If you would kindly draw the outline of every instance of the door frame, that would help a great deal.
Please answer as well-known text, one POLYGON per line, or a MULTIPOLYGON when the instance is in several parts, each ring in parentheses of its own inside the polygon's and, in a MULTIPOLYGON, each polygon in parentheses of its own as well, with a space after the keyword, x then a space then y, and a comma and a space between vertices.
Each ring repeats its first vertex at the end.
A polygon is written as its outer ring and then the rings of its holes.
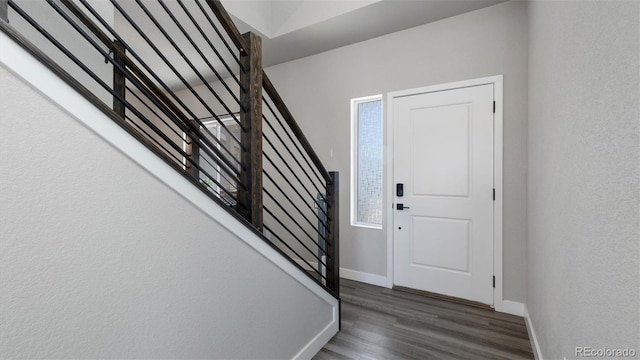
POLYGON ((495 197, 493 212, 494 218, 493 231, 494 235, 493 244, 493 270, 495 278, 495 284, 493 299, 494 309, 498 311, 505 309, 503 297, 503 169, 503 75, 494 76, 423 87, 391 92, 387 93, 387 98, 385 122, 385 142, 386 152, 385 173, 386 183, 385 187, 387 240, 387 287, 392 288, 394 284, 393 264, 394 260, 393 246, 394 242, 393 219, 394 198, 393 193, 394 148, 393 137, 393 123, 394 100, 397 98, 420 94, 429 93, 490 84, 494 85, 494 99, 496 103, 494 117, 494 168, 493 175, 494 179, 495 197))

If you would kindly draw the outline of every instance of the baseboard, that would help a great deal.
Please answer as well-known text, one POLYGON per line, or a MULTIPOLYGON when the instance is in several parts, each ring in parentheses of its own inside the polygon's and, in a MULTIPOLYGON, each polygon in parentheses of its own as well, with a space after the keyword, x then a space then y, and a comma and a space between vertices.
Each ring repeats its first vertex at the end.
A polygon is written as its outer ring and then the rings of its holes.
POLYGON ((494 306, 495 310, 496 311, 513 315, 524 317, 525 315, 525 304, 518 302, 507 300, 501 300, 503 301, 496 302, 494 306))
POLYGON ((525 304, 524 309, 524 316, 531 344, 535 359, 538 360, 543 360, 542 354, 539 345, 533 325, 529 314, 528 309, 525 304))
POLYGON ((338 333, 339 329, 339 320, 338 309, 334 307, 334 320, 330 323, 317 335, 296 354, 292 359, 310 359, 318 353, 329 341, 334 335, 338 333))
POLYGON ((340 277, 347 279, 361 282, 369 284, 383 287, 387 287, 387 277, 379 275, 357 271, 349 269, 344 268, 340 268, 340 277))

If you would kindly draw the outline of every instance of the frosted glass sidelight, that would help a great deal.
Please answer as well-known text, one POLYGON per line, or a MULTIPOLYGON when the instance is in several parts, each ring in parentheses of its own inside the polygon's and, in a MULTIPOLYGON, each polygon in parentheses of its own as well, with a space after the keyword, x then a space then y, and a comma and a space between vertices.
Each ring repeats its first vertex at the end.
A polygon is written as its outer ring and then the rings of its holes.
POLYGON ((382 205, 383 193, 382 188, 383 166, 383 145, 382 122, 382 100, 377 100, 357 103, 356 158, 356 200, 355 219, 357 224, 381 226, 382 222, 382 205))

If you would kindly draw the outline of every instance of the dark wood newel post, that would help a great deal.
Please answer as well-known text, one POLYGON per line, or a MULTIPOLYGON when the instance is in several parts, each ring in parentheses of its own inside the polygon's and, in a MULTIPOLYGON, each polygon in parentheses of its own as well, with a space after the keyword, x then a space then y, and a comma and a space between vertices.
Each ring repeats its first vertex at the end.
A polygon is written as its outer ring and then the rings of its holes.
POLYGON ((240 81, 245 91, 240 91, 240 101, 242 108, 240 114, 240 120, 242 127, 247 131, 242 133, 241 143, 244 148, 241 158, 242 169, 240 173, 240 178, 246 189, 239 187, 238 196, 238 211, 248 220, 252 223, 255 228, 261 231, 263 226, 262 173, 262 83, 261 50, 261 38, 252 32, 241 35, 249 48, 241 52, 240 61, 245 71, 240 71, 240 81), (244 203, 244 207, 239 206, 244 203))
POLYGON ((339 277, 339 172, 329 172, 331 179, 331 184, 328 184, 327 189, 328 230, 329 228, 328 239, 328 246, 327 271, 326 275, 327 281, 327 287, 332 290, 335 294, 339 296, 339 286, 340 282, 339 277))
MULTIPOLYGON (((200 155, 199 147, 195 141, 190 137, 186 135, 185 140, 186 144, 185 151, 189 159, 185 162, 185 171, 192 177, 197 180, 201 179, 200 178, 200 171, 196 165, 199 165, 200 155)), ((192 127, 200 126, 198 125, 195 120, 190 120, 192 127)))
MULTIPOLYGON (((126 95, 126 77, 115 65, 113 68, 113 89, 115 93, 119 95, 124 99, 126 95)), ((112 41, 114 61, 114 63, 125 69, 125 63, 124 59, 125 49, 123 45, 117 40, 112 41)), ((124 103, 114 96, 113 101, 113 111, 123 119, 125 118, 125 114, 126 108, 124 103)))

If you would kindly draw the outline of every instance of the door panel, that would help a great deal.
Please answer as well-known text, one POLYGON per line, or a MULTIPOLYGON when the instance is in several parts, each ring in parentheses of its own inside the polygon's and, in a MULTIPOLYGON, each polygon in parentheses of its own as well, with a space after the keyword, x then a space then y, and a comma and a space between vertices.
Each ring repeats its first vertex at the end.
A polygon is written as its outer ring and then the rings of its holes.
POLYGON ((493 84, 458 89, 413 95, 394 99, 393 110, 394 138, 394 183, 405 183, 405 196, 395 198, 395 202, 404 204, 406 210, 394 210, 394 284, 490 304, 493 304, 493 198, 493 84))
POLYGON ((412 242, 412 265, 414 265, 465 272, 469 272, 469 254, 470 220, 464 220, 412 216, 412 231, 416 234, 431 234, 432 236, 425 237, 417 236, 411 236, 412 242), (430 250, 435 248, 441 250, 437 252, 430 250))
POLYGON ((412 151, 412 160, 414 195, 459 196, 468 196, 469 188, 469 149, 468 145, 469 131, 469 104, 417 109, 413 110, 411 121, 412 151))

